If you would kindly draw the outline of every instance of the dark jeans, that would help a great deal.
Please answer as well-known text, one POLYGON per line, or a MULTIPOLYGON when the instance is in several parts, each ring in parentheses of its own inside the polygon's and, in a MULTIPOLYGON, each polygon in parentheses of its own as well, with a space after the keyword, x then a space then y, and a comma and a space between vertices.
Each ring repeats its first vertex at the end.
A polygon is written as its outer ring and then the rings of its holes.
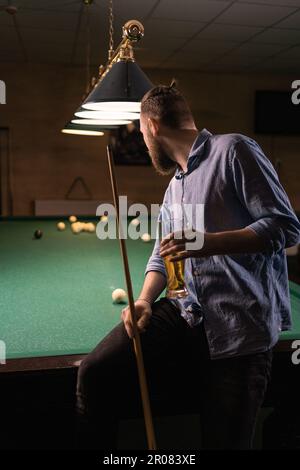
MULTIPOLYGON (((181 316, 177 308, 165 298, 153 304, 153 314, 146 332, 141 334, 142 346, 151 402, 155 411, 156 403, 164 403, 176 412, 176 407, 189 406, 200 413, 203 439, 198 448, 211 449, 247 449, 251 448, 257 414, 262 403, 270 374, 272 358, 272 351, 211 361, 203 325, 192 329, 181 316)), ((132 341, 128 338, 123 323, 119 323, 83 361, 79 369, 77 389, 77 406, 81 421, 80 447, 87 448, 111 449, 116 447, 117 424, 120 417, 142 416, 142 409, 137 371, 132 341)))

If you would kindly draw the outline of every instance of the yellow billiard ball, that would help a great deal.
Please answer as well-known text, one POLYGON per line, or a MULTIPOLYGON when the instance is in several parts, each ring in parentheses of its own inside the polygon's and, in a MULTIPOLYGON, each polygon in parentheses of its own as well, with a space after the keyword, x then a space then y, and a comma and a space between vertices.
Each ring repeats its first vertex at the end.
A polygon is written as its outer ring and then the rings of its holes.
POLYGON ((57 224, 57 228, 60 232, 61 231, 65 230, 66 226, 64 222, 58 222, 57 224))

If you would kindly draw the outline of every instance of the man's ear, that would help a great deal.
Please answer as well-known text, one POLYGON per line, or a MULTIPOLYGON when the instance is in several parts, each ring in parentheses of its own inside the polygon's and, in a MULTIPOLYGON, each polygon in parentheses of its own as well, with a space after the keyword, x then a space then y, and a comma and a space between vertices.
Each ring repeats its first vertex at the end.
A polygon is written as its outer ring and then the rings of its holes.
POLYGON ((153 118, 148 118, 148 125, 151 132, 153 136, 157 136, 159 132, 159 124, 157 119, 153 118))

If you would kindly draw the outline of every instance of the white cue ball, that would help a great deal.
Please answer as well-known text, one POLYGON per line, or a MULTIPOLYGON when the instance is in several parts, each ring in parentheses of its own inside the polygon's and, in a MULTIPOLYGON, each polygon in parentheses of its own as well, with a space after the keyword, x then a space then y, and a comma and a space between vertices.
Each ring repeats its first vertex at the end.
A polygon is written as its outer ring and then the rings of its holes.
POLYGON ((124 290, 120 288, 116 288, 112 293, 112 299, 114 303, 125 303, 127 298, 127 294, 126 294, 125 290, 124 290))
POLYGON ((150 242, 151 240, 151 235, 148 233, 144 233, 141 238, 144 242, 150 242))
POLYGON ((137 226, 141 223, 140 222, 138 218, 133 219, 130 223, 132 224, 130 225, 137 226))
POLYGON ((77 217, 76 217, 72 215, 72 216, 69 217, 69 222, 71 223, 75 223, 77 221, 77 217))
POLYGON ((58 222, 57 224, 57 228, 60 232, 61 231, 65 230, 66 226, 64 222, 58 222))

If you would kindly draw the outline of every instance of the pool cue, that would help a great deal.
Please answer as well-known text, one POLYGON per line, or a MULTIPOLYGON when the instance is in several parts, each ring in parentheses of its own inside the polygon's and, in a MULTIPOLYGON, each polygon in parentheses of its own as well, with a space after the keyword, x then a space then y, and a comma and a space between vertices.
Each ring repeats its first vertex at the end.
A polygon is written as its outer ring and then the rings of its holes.
POLYGON ((127 288, 130 314, 130 318, 133 330, 133 340, 134 348, 137 364, 141 396, 142 400, 145 425, 149 450, 157 450, 151 410, 149 396, 142 351, 139 331, 137 325, 131 278, 130 275, 127 252, 125 240, 123 237, 122 227, 119 216, 119 199, 112 154, 109 144, 107 147, 107 154, 112 188, 114 203, 116 211, 116 219, 122 258, 127 288))

